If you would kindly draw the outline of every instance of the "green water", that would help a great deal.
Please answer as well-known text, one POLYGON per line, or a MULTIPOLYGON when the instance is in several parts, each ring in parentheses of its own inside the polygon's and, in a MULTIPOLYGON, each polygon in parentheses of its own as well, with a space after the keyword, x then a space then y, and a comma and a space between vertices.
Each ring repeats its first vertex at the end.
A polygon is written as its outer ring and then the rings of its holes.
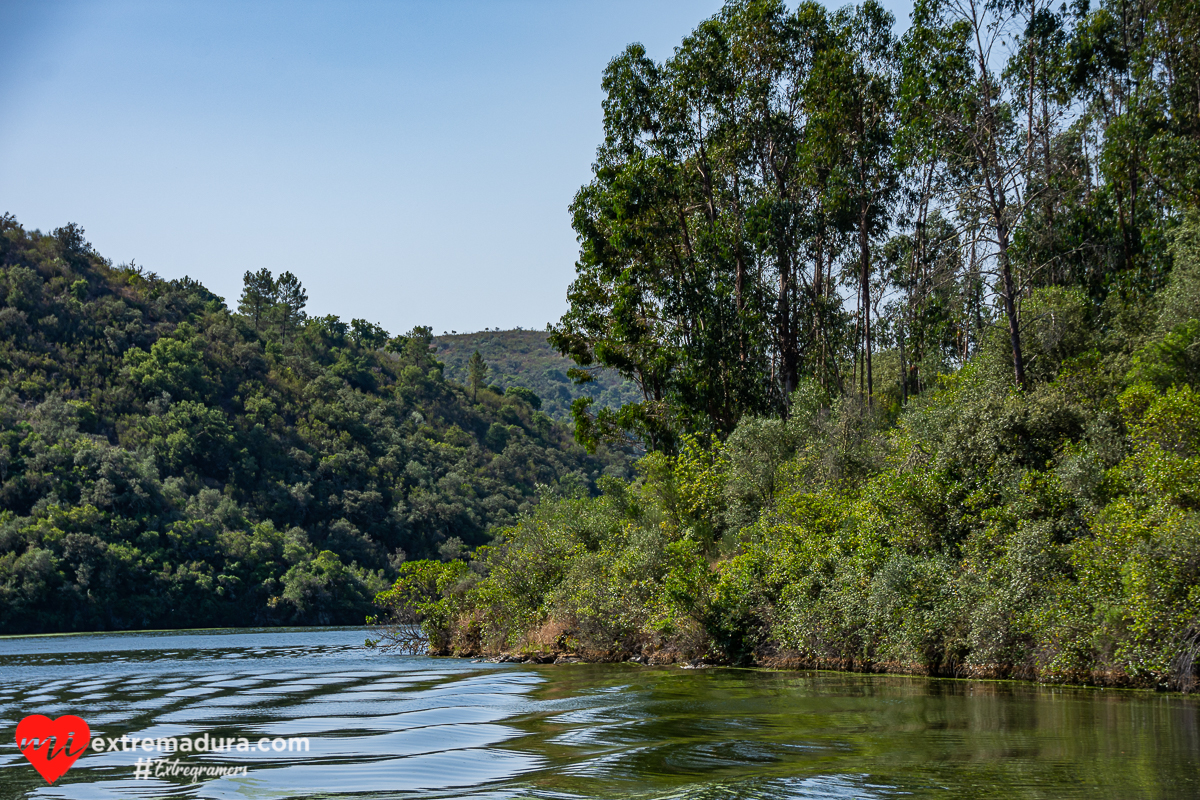
POLYGON ((420 798, 1176 798, 1200 797, 1200 703, 1178 696, 999 683, 826 673, 641 667, 636 665, 503 665, 378 654, 361 648, 364 632, 343 629, 238 632, 180 632, 0 639, 0 798, 115 798, 138 797, 275 798, 297 797, 420 798), (191 782, 179 777, 136 779, 136 762, 159 753, 89 751, 50 787, 16 749, 15 724, 27 714, 78 715, 103 737, 305 737, 309 752, 239 752, 175 754, 184 764, 245 767, 245 774, 191 782))

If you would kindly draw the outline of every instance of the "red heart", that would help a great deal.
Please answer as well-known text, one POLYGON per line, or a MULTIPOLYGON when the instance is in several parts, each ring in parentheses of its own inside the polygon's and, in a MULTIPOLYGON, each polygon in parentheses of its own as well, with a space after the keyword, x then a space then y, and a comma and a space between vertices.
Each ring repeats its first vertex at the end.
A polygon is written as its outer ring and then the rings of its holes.
POLYGON ((22 753, 48 783, 52 784, 67 771, 87 748, 90 741, 90 729, 87 723, 77 716, 65 715, 53 721, 42 715, 31 715, 22 719, 16 728, 16 741, 22 753))

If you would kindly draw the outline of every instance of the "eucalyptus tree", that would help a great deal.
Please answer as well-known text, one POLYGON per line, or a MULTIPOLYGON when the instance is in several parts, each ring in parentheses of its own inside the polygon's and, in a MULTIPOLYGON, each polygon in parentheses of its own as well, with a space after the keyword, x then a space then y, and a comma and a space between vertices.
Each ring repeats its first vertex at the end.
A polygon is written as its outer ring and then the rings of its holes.
POLYGON ((1112 241, 1097 249, 1111 274, 1106 280, 1149 288, 1161 283, 1169 266, 1166 234, 1188 209, 1200 206, 1200 83, 1200 10, 1192 0, 1101 0, 1093 10, 1084 6, 1069 35, 1069 67, 1072 90, 1080 104, 1077 126, 1090 149, 1088 165, 1093 183, 1083 213, 1114 225, 1112 241))
POLYGON ((843 208, 856 236, 858 256, 856 265, 860 313, 859 338, 862 349, 862 377, 869 406, 873 395, 872 342, 872 241, 889 230, 893 205, 899 186, 899 173, 892 155, 896 120, 895 90, 897 77, 896 42, 891 30, 895 19, 873 0, 868 0, 859 7, 843 9, 832 19, 837 37, 832 45, 821 50, 811 79, 814 134, 824 137, 839 157, 843 208))
POLYGON ((1014 269, 1012 246, 1013 228, 1025 220, 1029 151, 1016 123, 1010 89, 993 70, 1004 37, 1011 32, 1012 8, 979 0, 918 0, 913 10, 912 25, 903 40, 902 93, 901 109, 905 125, 908 152, 924 157, 936 156, 945 172, 949 195, 941 200, 969 225, 982 218, 989 232, 983 243, 992 245, 998 294, 1007 325, 1014 379, 1019 386, 1025 385, 1025 366, 1021 340, 1019 305, 1022 287, 1014 269), (928 144, 929 139, 940 140, 937 145, 928 144))
POLYGON ((811 343, 804 364, 827 392, 843 388, 842 370, 847 354, 854 352, 859 336, 849 337, 849 318, 844 309, 837 266, 845 251, 852 246, 853 215, 848 202, 846 155, 844 133, 827 114, 822 113, 831 81, 841 79, 822 70, 825 52, 839 49, 838 33, 823 6, 807 2, 799 7, 795 15, 797 35, 813 61, 805 78, 804 95, 807 112, 798 152, 797 167, 801 172, 805 211, 803 216, 804 254, 811 265, 811 282, 806 285, 806 297, 811 307, 811 343))
POLYGON ((764 329, 771 313, 762 279, 765 264, 747 237, 746 202, 755 196, 747 169, 753 146, 752 98, 745 89, 755 59, 779 32, 779 6, 767 3, 731 6, 684 38, 673 57, 663 65, 663 111, 680 180, 679 189, 684 204, 677 212, 683 256, 676 291, 675 339, 680 357, 672 375, 672 399, 681 422, 721 434, 731 431, 743 412, 777 408, 779 397, 760 379, 768 367, 770 342, 764 329))
POLYGON ((967 268, 963 254, 964 249, 958 228, 935 208, 919 229, 896 234, 881 248, 882 265, 888 282, 899 291, 888 304, 888 314, 897 339, 902 399, 906 400, 910 392, 919 392, 929 383, 929 377, 967 360, 975 349, 988 321, 982 301, 983 293, 979 275, 967 268))
POLYGON ((568 291, 569 310, 550 333, 551 343, 586 369, 570 373, 579 380, 587 380, 591 366, 615 369, 638 385, 644 400, 615 411, 602 410, 592 424, 585 399, 574 406, 577 436, 592 446, 598 438, 631 435, 654 447, 671 447, 673 427, 667 402, 673 370, 681 357, 673 341, 672 292, 687 253, 685 200, 680 195, 680 174, 671 122, 663 107, 663 70, 635 43, 609 63, 602 79, 605 138, 597 153, 593 180, 579 190, 572 204, 573 225, 581 242, 576 277, 568 291))
POLYGON ((827 14, 812 2, 791 13, 780 1, 732 2, 683 40, 672 58, 660 65, 649 59, 640 45, 633 45, 609 64, 603 80, 605 132, 591 182, 578 193, 572 208, 581 247, 576 279, 569 292, 570 309, 551 332, 551 342, 585 368, 615 368, 641 387, 644 401, 590 417, 584 400, 577 409, 577 430, 585 437, 630 435, 656 448, 671 449, 677 432, 695 428, 725 436, 746 413, 786 413, 786 403, 819 338, 816 329, 834 314, 812 314, 830 289, 809 278, 813 208, 820 206, 811 161, 804 148, 812 89, 809 77, 817 48, 827 45, 827 14))
POLYGON ((1061 284, 1071 281, 1072 251, 1077 242, 1071 242, 1071 224, 1062 225, 1063 217, 1085 192, 1078 150, 1078 136, 1064 131, 1064 122, 1074 109, 1069 80, 1070 49, 1064 15, 1055 11, 1050 0, 1004 0, 1005 7, 1011 8, 1017 31, 1003 77, 1009 84, 1014 113, 1024 144, 1025 220, 1014 238, 1029 283, 1061 284))
MULTIPOLYGON (((740 142, 729 41, 718 19, 701 24, 666 65, 655 64, 640 45, 633 45, 609 64, 603 78, 605 137, 597 155, 593 180, 578 193, 571 209, 581 245, 576 278, 568 294, 570 309, 551 333, 551 341, 583 367, 612 367, 638 383, 644 400, 615 411, 600 411, 592 425, 585 417, 586 401, 576 406, 577 432, 600 436, 631 435, 656 448, 672 449, 676 432, 705 418, 718 430, 731 430, 744 407, 764 392, 755 381, 764 358, 759 327, 760 306, 750 252, 742 240, 738 187, 729 181, 737 172, 740 142)), ((584 370, 571 373, 586 380, 584 370)))
POLYGON ((1152 180, 1166 196, 1173 208, 1200 208, 1200 8, 1194 0, 1160 0, 1152 4, 1145 46, 1136 54, 1138 70, 1148 76, 1158 122, 1156 134, 1151 141, 1152 180))
POLYGON ((801 156, 806 109, 804 90, 812 62, 812 43, 806 40, 803 13, 811 9, 803 5, 796 15, 789 15, 781 4, 773 3, 728 5, 723 14, 726 25, 735 33, 741 95, 745 101, 746 157, 744 163, 744 181, 747 192, 746 226, 750 243, 763 267, 763 293, 774 283, 772 351, 771 373, 778 390, 781 410, 798 382, 800 363, 799 287, 802 281, 800 253, 808 196, 801 156))

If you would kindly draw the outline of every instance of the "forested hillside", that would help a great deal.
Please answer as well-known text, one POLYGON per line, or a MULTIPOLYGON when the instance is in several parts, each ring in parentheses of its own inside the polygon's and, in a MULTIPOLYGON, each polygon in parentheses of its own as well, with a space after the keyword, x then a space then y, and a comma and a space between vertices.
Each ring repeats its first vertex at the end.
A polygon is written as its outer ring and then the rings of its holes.
POLYGON ((612 60, 603 74, 604 131, 592 175, 571 207, 581 250, 567 311, 550 340, 582 365, 615 368, 645 390, 639 401, 615 410, 576 408, 576 436, 591 445, 635 438, 647 447, 636 481, 605 480, 603 496, 543 503, 467 562, 411 563, 381 602, 422 619, 433 649, 449 652, 577 653, 591 658, 801 665, 1194 689, 1200 672, 1200 5, 1182 1, 985 4, 918 0, 904 36, 874 1, 832 12, 815 3, 734 0, 691 32, 664 63, 634 44, 612 60))
POLYGON ((26 230, 8 215, 0 219, 0 633, 184 626, 359 622, 405 557, 456 557, 464 548, 485 542, 489 527, 514 521, 542 496, 587 494, 604 471, 623 474, 621 459, 592 456, 573 443, 570 432, 519 398, 483 391, 474 396, 444 378, 425 327, 395 338, 367 321, 306 316, 306 293, 295 275, 247 274, 239 314, 192 279, 165 280, 132 266, 113 267, 88 245, 80 228, 69 225, 48 235, 26 230))
POLYGON ((464 385, 469 383, 468 363, 474 352, 479 352, 487 367, 485 382, 503 391, 510 387, 524 387, 534 392, 541 401, 540 410, 555 420, 570 420, 572 404, 579 397, 591 398, 597 406, 615 409, 628 403, 636 402, 639 396, 636 386, 613 370, 599 369, 590 371, 591 380, 580 383, 567 374, 577 365, 549 345, 546 332, 517 330, 485 331, 434 337, 435 357, 445 364, 446 378, 464 385))

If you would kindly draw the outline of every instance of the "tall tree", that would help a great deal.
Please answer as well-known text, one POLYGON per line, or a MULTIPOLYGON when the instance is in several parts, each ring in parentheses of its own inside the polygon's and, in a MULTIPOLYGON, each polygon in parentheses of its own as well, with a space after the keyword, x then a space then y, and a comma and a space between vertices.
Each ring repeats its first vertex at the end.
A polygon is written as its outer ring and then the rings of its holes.
POLYGON ((468 364, 468 381, 472 391, 472 399, 477 401, 477 394, 479 389, 483 386, 487 376, 488 366, 478 350, 476 350, 469 359, 468 364))
POLYGON ((279 322, 281 337, 285 342, 304 319, 304 309, 308 299, 307 294, 298 278, 289 271, 286 271, 279 276, 277 283, 276 306, 279 322))
MULTIPOLYGON (((839 304, 816 291, 807 269, 813 172, 801 149, 807 115, 807 78, 816 49, 826 45, 828 18, 821 6, 807 1, 794 13, 775 0, 732 2, 689 35, 666 64, 655 64, 637 44, 612 61, 605 73, 605 139, 598 152, 594 179, 577 194, 573 212, 582 247, 568 312, 550 336, 556 346, 586 368, 595 365, 616 369, 642 387, 644 400, 577 426, 577 430, 630 434, 655 448, 671 449, 678 432, 699 426, 725 436, 745 413, 783 413, 801 371, 814 357, 816 332, 839 304)), ((822 256, 830 249, 827 240, 817 247, 822 256)))
POLYGON ((873 390, 872 293, 872 241, 889 228, 891 208, 898 188, 898 173, 891 155, 895 124, 895 40, 891 31, 895 19, 873 0, 869 0, 859 7, 839 12, 834 21, 837 31, 837 44, 823 51, 812 78, 822 87, 816 100, 818 112, 814 116, 814 127, 836 143, 832 146, 840 151, 844 202, 856 232, 858 254, 857 265, 864 383, 868 405, 872 403, 873 390))
POLYGON ((256 332, 261 332, 270 311, 276 303, 278 287, 270 270, 264 267, 256 272, 246 271, 243 278, 244 286, 238 307, 239 312, 253 319, 256 332))
POLYGON ((1019 314, 1021 288, 1012 259, 1013 225, 1023 223, 1029 196, 1026 190, 1028 147, 1014 116, 1009 89, 992 70, 997 46, 1012 22, 1012 7, 980 0, 918 0, 913 10, 912 25, 905 36, 904 80, 908 94, 905 104, 907 122, 919 132, 910 135, 942 138, 946 143, 938 149, 952 180, 951 185, 957 197, 947 199, 954 208, 967 209, 968 218, 978 211, 986 218, 994 250, 999 296, 1007 324, 1014 378, 1019 387, 1026 383, 1019 314))

